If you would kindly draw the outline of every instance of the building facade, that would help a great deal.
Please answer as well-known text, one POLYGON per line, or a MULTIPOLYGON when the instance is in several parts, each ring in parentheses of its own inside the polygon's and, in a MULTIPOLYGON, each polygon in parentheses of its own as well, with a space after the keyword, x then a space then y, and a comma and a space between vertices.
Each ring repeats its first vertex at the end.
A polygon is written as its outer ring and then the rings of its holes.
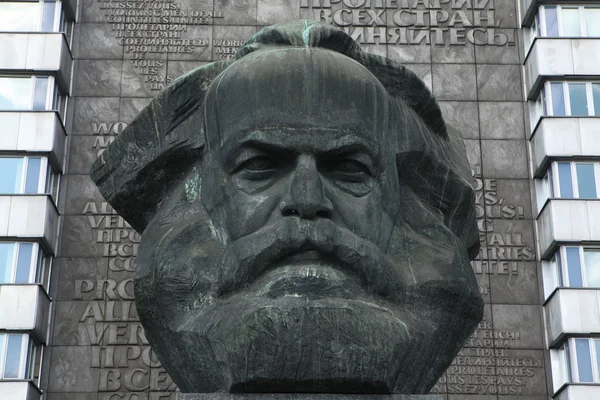
POLYGON ((437 97, 449 126, 463 133, 476 189, 481 252, 472 264, 486 305, 484 320, 432 392, 442 394, 449 400, 570 399, 600 399, 600 245, 600 145, 600 37, 600 3, 589 2, 524 0, 333 0, 42 0, 0 2, 0 400, 43 399, 56 400, 174 400, 176 387, 150 349, 136 314, 132 281, 139 235, 104 201, 89 178, 90 165, 148 102, 175 78, 204 63, 233 57, 243 41, 266 25, 304 17, 324 21, 343 28, 367 50, 401 62, 423 79, 437 97))

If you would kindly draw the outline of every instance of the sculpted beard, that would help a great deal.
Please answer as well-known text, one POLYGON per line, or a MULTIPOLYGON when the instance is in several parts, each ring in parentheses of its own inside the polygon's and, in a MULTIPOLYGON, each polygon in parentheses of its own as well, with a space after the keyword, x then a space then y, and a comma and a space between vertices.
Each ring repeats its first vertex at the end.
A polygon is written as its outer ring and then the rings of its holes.
POLYGON ((266 388, 257 383, 263 378, 277 376, 282 368, 299 368, 302 372, 296 384, 298 390, 314 390, 322 384, 323 390, 351 392, 353 387, 343 378, 356 373, 341 370, 327 382, 319 381, 319 373, 312 368, 315 358, 328 365, 351 365, 362 359, 371 359, 369 371, 389 371, 387 382, 395 382, 395 388, 382 383, 379 376, 364 376, 372 392, 402 391, 409 387, 430 387, 445 368, 441 365, 421 375, 422 383, 409 381, 411 359, 422 354, 437 354, 423 349, 436 345, 445 350, 444 341, 452 342, 455 338, 437 328, 454 319, 456 312, 465 312, 463 287, 438 279, 420 280, 419 274, 436 263, 445 264, 454 269, 463 268, 468 259, 458 249, 455 237, 424 208, 405 215, 393 226, 389 248, 384 250, 327 220, 304 220, 291 216, 234 241, 225 249, 211 232, 208 216, 198 201, 191 206, 166 208, 171 220, 163 220, 164 228, 148 229, 140 245, 137 274, 144 270, 152 274, 136 277, 136 295, 144 297, 144 302, 156 302, 160 315, 140 315, 143 323, 155 327, 148 338, 155 349, 170 348, 170 352, 157 355, 174 368, 186 369, 189 365, 220 365, 224 371, 246 371, 245 363, 255 364, 255 377, 231 376, 229 383, 219 380, 229 374, 218 371, 212 377, 210 367, 199 371, 196 379, 188 382, 175 381, 182 390, 194 391, 199 383, 215 380, 214 388, 223 387, 244 391, 276 391, 287 383, 270 381, 266 388), (280 290, 268 284, 279 279, 277 272, 300 267, 283 265, 299 249, 318 252, 328 267, 317 280, 328 282, 316 296, 293 296, 289 288, 280 290), (173 335, 181 337, 176 343, 193 343, 205 350, 189 355, 185 348, 168 342, 173 335), (272 337, 287 337, 290 342, 283 343, 271 338, 269 332, 285 332, 272 337), (262 296, 270 297, 269 307, 257 299, 262 296), (420 219, 420 230, 413 229, 413 218, 420 219), (230 354, 228 359, 216 359, 214 354, 230 354), (423 229, 423 218, 428 215, 429 229, 423 229), (288 360, 285 366, 268 360, 288 360), (431 236, 436 236, 435 247, 431 247, 431 236), (444 305, 440 305, 439 298, 448 299, 444 305), (405 254, 416 255, 407 260, 405 254), (303 347, 297 350, 298 339, 303 347), (175 225, 167 223, 181 221, 175 225))

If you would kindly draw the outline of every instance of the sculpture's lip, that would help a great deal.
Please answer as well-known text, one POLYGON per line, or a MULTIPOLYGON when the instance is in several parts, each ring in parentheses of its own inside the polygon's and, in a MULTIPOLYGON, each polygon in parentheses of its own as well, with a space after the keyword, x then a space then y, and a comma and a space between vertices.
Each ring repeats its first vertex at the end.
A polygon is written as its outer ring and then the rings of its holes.
POLYGON ((356 296, 357 291, 362 292, 358 279, 351 274, 344 271, 342 267, 325 259, 319 252, 300 252, 280 260, 277 266, 264 274, 251 285, 250 290, 255 292, 258 296, 275 297, 291 296, 312 298, 333 297, 351 298, 356 296))
POLYGON ((319 251, 315 249, 306 249, 295 252, 283 257, 278 260, 278 264, 291 264, 307 262, 312 261, 317 261, 326 262, 328 258, 319 251))

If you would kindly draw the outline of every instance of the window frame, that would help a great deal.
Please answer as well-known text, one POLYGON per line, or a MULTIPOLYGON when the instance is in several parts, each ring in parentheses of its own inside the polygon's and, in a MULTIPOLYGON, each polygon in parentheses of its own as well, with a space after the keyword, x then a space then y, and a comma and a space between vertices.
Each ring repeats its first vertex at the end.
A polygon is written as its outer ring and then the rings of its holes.
POLYGON ((566 353, 568 360, 567 366, 570 380, 570 382, 581 383, 600 383, 600 378, 599 361, 597 357, 597 348, 596 341, 600 346, 600 338, 582 337, 576 338, 569 338, 566 353), (591 364, 592 374, 592 382, 582 381, 580 379, 580 374, 578 362, 578 356, 576 346, 576 340, 587 340, 589 344, 591 364))
POLYGON ((15 1, 13 0, 6 3, 37 3, 39 8, 39 18, 35 30, 26 31, 0 30, 1 33, 62 33, 67 35, 69 31, 68 24, 72 23, 67 20, 64 10, 63 3, 61 0, 54 0, 22 1, 15 1), (51 30, 44 30, 44 7, 45 3, 54 3, 52 26, 51 30), (65 22, 63 26, 63 18, 65 22))
POLYGON ((595 115, 595 106, 593 96, 593 84, 597 84, 600 85, 600 81, 547 81, 542 88, 538 99, 542 106, 542 116, 565 117, 600 117, 600 115, 595 115), (587 107, 587 115, 572 115, 569 86, 569 84, 585 84, 587 107), (563 94, 565 114, 563 115, 556 115, 554 110, 551 83, 562 83, 562 92, 563 94))
MULTIPOLYGON (((28 104, 26 108, 20 109, 0 109, 0 111, 12 111, 16 112, 25 111, 61 111, 56 109, 55 99, 57 96, 66 97, 61 93, 55 78, 52 76, 34 75, 30 76, 16 75, 0 75, 0 78, 13 79, 29 79, 31 80, 28 104), (44 109, 34 109, 35 102, 36 86, 40 80, 47 80, 47 85, 45 97, 44 109)), ((66 101, 65 103, 65 110, 66 108, 66 101)))
POLYGON ((600 162, 594 161, 586 161, 582 160, 580 161, 553 161, 547 173, 550 177, 549 179, 550 185, 549 191, 550 198, 563 199, 594 199, 592 198, 581 198, 579 194, 579 179, 577 175, 577 164, 592 164, 594 167, 594 177, 596 192, 596 199, 600 198, 600 162), (573 190, 573 197, 561 197, 561 185, 559 171, 559 164, 570 164, 571 182, 573 190))
POLYGON ((0 159, 15 158, 22 159, 21 180, 19 184, 19 190, 12 193, 4 193, 0 192, 0 196, 15 195, 49 195, 57 205, 60 190, 61 174, 54 169, 48 157, 43 155, 32 155, 23 156, 19 155, 0 155, 0 159), (40 171, 38 176, 37 189, 36 193, 25 193, 25 190, 27 182, 27 174, 29 166, 29 160, 33 158, 40 158, 40 171))
POLYGON ((600 250, 600 246, 583 246, 561 245, 550 260, 552 267, 552 273, 554 275, 548 278, 556 280, 557 287, 575 288, 579 288, 579 286, 571 286, 569 278, 569 266, 567 254, 567 248, 578 248, 579 266, 579 272, 581 276, 582 284, 581 288, 600 288, 600 286, 590 286, 587 274, 588 274, 585 262, 585 250, 600 250))
POLYGON ((41 373, 41 362, 43 355, 43 346, 35 342, 30 335, 22 333, 18 333, 0 332, 0 356, 0 382, 4 381, 25 380, 32 380, 37 386, 41 373), (19 370, 16 378, 8 378, 4 377, 6 365, 6 358, 8 347, 8 339, 9 335, 17 335, 22 336, 20 353, 19 354, 19 370), (35 365, 39 363, 38 369, 35 365))
POLYGON ((588 36, 586 20, 585 9, 600 9, 600 6, 594 5, 578 5, 556 4, 550 4, 546 5, 540 5, 536 14, 535 20, 539 30, 536 29, 532 30, 532 38, 581 38, 583 37, 596 38, 600 36, 588 36), (562 10, 566 8, 569 9, 578 8, 578 20, 581 33, 580 36, 568 36, 564 35, 564 31, 562 10), (558 36, 548 36, 547 31, 546 7, 555 7, 556 9, 557 18, 558 36))
POLYGON ((10 267, 11 274, 7 282, 0 282, 0 285, 5 284, 41 284, 47 291, 49 287, 49 281, 53 260, 52 256, 46 253, 42 247, 38 242, 14 241, 0 241, 0 245, 6 243, 15 245, 13 248, 12 263, 10 267), (19 250, 22 243, 32 244, 31 258, 29 268, 29 272, 28 281, 25 283, 15 283, 17 271, 19 250))

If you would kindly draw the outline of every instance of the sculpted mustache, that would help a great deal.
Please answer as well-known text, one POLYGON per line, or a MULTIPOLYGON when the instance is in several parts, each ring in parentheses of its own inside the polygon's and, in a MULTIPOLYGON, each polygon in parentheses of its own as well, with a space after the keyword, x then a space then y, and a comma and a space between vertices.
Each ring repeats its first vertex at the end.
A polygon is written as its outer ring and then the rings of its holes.
POLYGON ((381 296, 388 297, 403 293, 401 286, 403 279, 386 255, 373 243, 359 237, 349 230, 338 226, 330 220, 324 219, 310 221, 297 218, 286 218, 281 221, 235 241, 227 248, 220 261, 220 286, 212 296, 221 296, 234 291, 253 281, 271 267, 276 260, 296 252, 300 249, 316 250, 337 260, 352 273, 360 277, 362 284, 381 296))

